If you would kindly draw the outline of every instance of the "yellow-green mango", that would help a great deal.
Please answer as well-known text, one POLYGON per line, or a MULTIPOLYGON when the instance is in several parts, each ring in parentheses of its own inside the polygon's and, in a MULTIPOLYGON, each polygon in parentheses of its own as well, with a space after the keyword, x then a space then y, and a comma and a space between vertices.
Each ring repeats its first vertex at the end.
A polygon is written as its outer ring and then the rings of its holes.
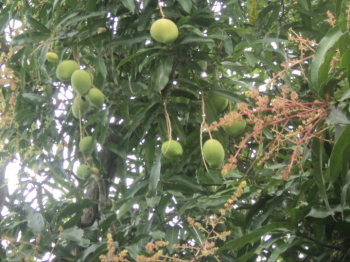
POLYGON ((73 116, 78 119, 79 119, 79 108, 80 110, 80 114, 83 115, 88 111, 90 105, 89 100, 88 102, 86 98, 82 98, 79 94, 74 100, 73 102, 72 109, 73 116))
POLYGON ((83 70, 77 70, 72 74, 71 78, 71 82, 73 89, 76 93, 81 95, 85 95, 89 92, 91 84, 91 77, 89 73, 87 71, 83 70))
POLYGON ((245 119, 241 119, 243 120, 234 120, 231 125, 227 124, 222 126, 225 132, 231 135, 232 135, 236 136, 240 134, 244 131, 246 127, 246 123, 245 119))
POLYGON ((95 145, 92 144, 92 138, 91 136, 87 136, 83 138, 82 138, 79 144, 79 148, 81 152, 86 153, 87 153, 91 150, 93 150, 95 145))
POLYGON ((77 170, 77 177, 82 180, 86 180, 87 179, 91 176, 92 172, 89 166, 84 164, 83 164, 79 166, 77 170))
POLYGON ((218 141, 214 139, 210 139, 205 142, 203 146, 203 154, 205 159, 211 167, 216 168, 220 167, 222 164, 224 160, 225 154, 224 149, 219 141, 218 141))
POLYGON ((104 96, 102 92, 97 88, 91 88, 88 93, 87 96, 88 99, 92 105, 98 108, 102 108, 102 106, 104 102, 104 96))
POLYGON ((212 94, 211 93, 208 97, 208 99, 213 105, 217 112, 220 112, 224 110, 228 105, 228 99, 221 96, 216 95, 212 94))
POLYGON ((56 74, 59 79, 63 82, 70 81, 71 79, 72 74, 80 68, 78 64, 78 63, 73 60, 63 60, 58 66, 56 70, 56 74))
POLYGON ((156 21, 152 24, 150 31, 151 36, 157 41, 161 43, 165 43, 165 44, 174 42, 177 38, 179 33, 177 26, 175 23, 168 19, 163 18, 156 21))
POLYGON ((170 159, 174 159, 182 155, 183 153, 183 149, 180 143, 174 140, 169 140, 171 141, 167 141, 162 144, 161 150, 164 156, 170 159))
POLYGON ((48 52, 46 55, 47 60, 50 62, 57 62, 59 58, 57 54, 52 52, 48 52))

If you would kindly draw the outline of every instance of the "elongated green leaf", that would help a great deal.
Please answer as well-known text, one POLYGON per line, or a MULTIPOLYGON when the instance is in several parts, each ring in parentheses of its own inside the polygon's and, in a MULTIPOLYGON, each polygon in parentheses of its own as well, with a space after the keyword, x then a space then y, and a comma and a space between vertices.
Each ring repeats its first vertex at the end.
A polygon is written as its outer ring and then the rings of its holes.
POLYGON ((123 36, 119 37, 115 37, 111 42, 112 45, 130 45, 144 41, 150 38, 150 35, 147 33, 142 33, 131 36, 125 37, 123 36))
POLYGON ((46 98, 38 94, 30 93, 22 93, 22 97, 26 100, 31 102, 35 104, 40 103, 42 103, 46 101, 46 98))
POLYGON ((133 13, 135 12, 135 4, 134 0, 121 0, 124 6, 128 9, 133 13))
POLYGON ((153 196, 156 196, 157 194, 157 188, 161 173, 161 153, 160 149, 157 149, 156 152, 155 162, 152 167, 150 175, 150 181, 149 188, 153 196))
POLYGON ((214 40, 210 38, 197 36, 193 35, 191 35, 186 37, 181 41, 181 43, 179 44, 184 45, 182 44, 195 43, 207 43, 214 44, 214 40))
POLYGON ((63 208, 61 212, 58 217, 58 219, 66 218, 67 217, 79 212, 86 208, 87 208, 95 204, 97 204, 97 201, 92 200, 88 199, 83 199, 83 200, 76 203, 74 203, 70 204, 63 208))
POLYGON ((341 65, 342 68, 348 68, 348 67, 350 63, 350 46, 342 56, 340 65, 341 65))
POLYGON ((242 247, 248 243, 254 243, 259 240, 265 234, 272 234, 280 232, 284 232, 282 233, 285 234, 285 232, 291 231, 295 229, 293 225, 289 223, 281 222, 283 223, 272 223, 264 226, 250 233, 244 235, 240 237, 233 240, 229 241, 224 245, 216 251, 216 254, 220 254, 223 250, 230 249, 237 251, 242 248, 242 247))
POLYGON ((332 206, 331 211, 327 210, 329 209, 323 206, 313 206, 310 211, 306 216, 308 217, 321 218, 325 218, 333 214, 335 213, 333 212, 342 212, 343 210, 340 204, 336 206, 332 206))
POLYGON ((132 204, 133 204, 135 200, 133 198, 128 200, 119 208, 118 212, 117 217, 118 220, 122 219, 125 214, 132 208, 132 204))
POLYGON ((340 125, 349 125, 350 123, 350 121, 344 112, 340 110, 334 106, 331 106, 330 108, 330 112, 327 118, 326 119, 327 123, 331 124, 340 125))
POLYGON ((185 12, 190 13, 192 8, 192 1, 190 0, 179 0, 179 2, 181 6, 184 10, 185 12))
MULTIPOLYGON (((343 211, 345 207, 348 193, 349 188, 350 184, 350 171, 348 171, 347 174, 344 185, 343 190, 342 188, 341 199, 342 214, 343 216, 343 211)), ((343 218, 344 220, 344 217, 343 218)))
POLYGON ((342 0, 337 0, 336 3, 336 9, 335 18, 338 19, 341 13, 341 11, 345 9, 345 4, 343 7, 343 3, 344 1, 342 0))
POLYGON ((135 58, 143 54, 152 50, 158 50, 162 48, 163 47, 154 47, 152 48, 142 49, 131 55, 127 57, 121 61, 120 62, 117 67, 118 70, 121 66, 135 58))
POLYGON ((72 24, 77 23, 77 22, 85 20, 89 18, 103 16, 106 14, 106 11, 99 11, 101 12, 96 12, 88 13, 80 15, 77 16, 77 15, 72 16, 70 15, 65 18, 67 19, 62 20, 59 24, 64 26, 68 26, 72 24))
POLYGON ((184 175, 178 175, 170 178, 168 181, 174 182, 179 185, 186 191, 191 192, 189 191, 198 192, 204 192, 204 188, 195 181, 189 177, 184 175))
POLYGON ((151 73, 151 80, 150 84, 152 89, 158 91, 159 91, 163 90, 166 85, 168 84, 170 75, 173 65, 173 56, 169 55, 170 56, 164 56, 160 57, 159 62, 159 64, 155 66, 157 67, 151 73))
POLYGON ((38 43, 42 41, 46 41, 50 36, 51 35, 47 33, 30 31, 29 30, 24 33, 14 37, 11 42, 11 45, 26 45, 31 44, 38 43))
POLYGON ((167 230, 167 233, 165 239, 168 243, 167 248, 170 254, 172 253, 174 249, 173 250, 173 245, 177 243, 178 242, 179 228, 178 226, 175 226, 170 229, 167 230))
POLYGON ((225 89, 221 89, 215 88, 217 89, 211 89, 210 91, 211 93, 225 97, 234 102, 240 103, 241 102, 247 102, 241 98, 243 97, 239 95, 232 91, 225 89))
POLYGON ((107 69, 104 61, 102 57, 99 57, 97 60, 96 66, 99 71, 104 78, 106 78, 107 73, 107 69))
POLYGON ((319 83, 319 70, 321 66, 322 65, 326 54, 330 47, 331 48, 341 36, 345 34, 345 33, 341 31, 340 25, 337 25, 329 30, 325 36, 320 42, 316 50, 315 56, 314 57, 310 66, 310 75, 311 79, 310 80, 313 87, 317 90, 319 89, 321 83, 319 83))
POLYGON ((345 153, 348 149, 350 144, 349 136, 350 138, 350 126, 344 129, 344 130, 337 141, 336 142, 333 148, 330 158, 330 179, 333 184, 337 179, 342 169, 342 167, 343 161, 347 161, 347 159, 344 159, 345 153))
POLYGON ((47 27, 35 19, 31 16, 27 15, 26 17, 28 24, 29 24, 35 29, 44 33, 50 34, 51 32, 47 27))
POLYGON ((177 136, 179 137, 181 141, 179 142, 184 143, 186 142, 186 135, 184 131, 183 130, 183 126, 180 122, 174 110, 170 109, 170 111, 173 113, 170 113, 170 117, 172 126, 172 128, 177 136))
POLYGON ((323 168, 322 170, 323 164, 323 143, 321 143, 318 139, 314 138, 312 144, 312 148, 311 152, 312 156, 312 160, 314 167, 314 180, 319 189, 319 193, 321 197, 325 203, 326 207, 331 213, 332 211, 329 204, 327 195, 325 187, 325 181, 323 175, 323 168))
POLYGON ((294 246, 298 246, 305 242, 305 240, 303 239, 297 239, 299 240, 294 240, 291 244, 288 240, 288 243, 285 243, 280 245, 276 245, 276 249, 272 252, 268 260, 271 261, 277 261, 277 260, 280 255, 281 254, 294 246))
POLYGON ((160 105, 154 102, 152 103, 150 103, 146 108, 142 108, 133 116, 133 120, 131 126, 130 126, 128 131, 125 136, 125 139, 130 136, 135 129, 145 120, 144 118, 146 114, 149 110, 156 110, 158 107, 160 105))
MULTIPOLYGON (((155 1, 151 1, 144 9, 140 16, 139 17, 139 22, 137 26, 137 31, 141 32, 145 30, 150 22, 151 18, 152 15, 157 6, 157 2, 155 1)), ((145 6, 145 2, 143 2, 144 4, 145 6)))
POLYGON ((0 31, 3 32, 3 31, 8 24, 9 20, 10 20, 10 16, 9 12, 11 8, 11 7, 9 4, 6 8, 2 9, 1 13, 0 14, 0 31))
POLYGON ((39 213, 32 213, 27 216, 28 224, 28 226, 32 231, 34 235, 36 235, 42 232, 45 228, 45 222, 43 216, 39 213))

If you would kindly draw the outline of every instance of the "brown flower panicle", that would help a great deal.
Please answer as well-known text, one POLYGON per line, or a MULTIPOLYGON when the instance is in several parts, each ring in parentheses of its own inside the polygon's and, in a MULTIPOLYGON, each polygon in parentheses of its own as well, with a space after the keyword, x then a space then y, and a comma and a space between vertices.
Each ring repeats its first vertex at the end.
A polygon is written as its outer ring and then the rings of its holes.
POLYGON ((223 175, 236 168, 237 161, 242 149, 246 147, 249 142, 262 144, 265 140, 264 129, 269 130, 273 137, 271 141, 267 143, 263 149, 256 153, 255 159, 258 165, 262 165, 266 161, 277 156, 279 152, 280 148, 286 148, 293 144, 295 149, 293 151, 290 163, 281 176, 284 179, 288 179, 292 168, 295 162, 299 162, 300 158, 300 147, 307 144, 313 137, 321 138, 321 132, 325 129, 320 123, 328 114, 328 103, 319 101, 303 103, 298 101, 298 94, 290 91, 288 85, 283 85, 281 92, 281 96, 277 97, 270 102, 268 96, 257 96, 258 91, 246 92, 247 97, 254 100, 255 105, 253 110, 248 110, 249 107, 244 103, 238 104, 237 108, 245 110, 240 112, 236 111, 230 112, 227 117, 221 118, 219 122, 212 123, 207 130, 216 130, 230 121, 245 116, 248 124, 252 125, 252 132, 244 135, 242 139, 236 146, 237 149, 235 154, 230 156, 227 163, 222 170, 223 175))

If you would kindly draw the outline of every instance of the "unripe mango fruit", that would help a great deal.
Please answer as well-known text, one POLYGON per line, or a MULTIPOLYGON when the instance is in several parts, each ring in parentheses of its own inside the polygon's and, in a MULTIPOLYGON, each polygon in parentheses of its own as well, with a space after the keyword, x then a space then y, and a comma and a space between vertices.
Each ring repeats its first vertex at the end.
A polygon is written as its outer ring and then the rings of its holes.
POLYGON ((91 167, 90 169, 93 174, 98 175, 99 173, 99 169, 95 167, 91 167))
POLYGON ((74 100, 73 102, 72 109, 73 116, 78 119, 79 119, 79 112, 82 116, 83 115, 88 111, 90 104, 88 100, 87 102, 86 98, 83 99, 82 97, 78 95, 74 100), (80 108, 80 113, 79 111, 80 108))
POLYGON ((88 93, 87 96, 88 99, 92 105, 98 108, 101 108, 103 104, 104 100, 104 96, 102 92, 97 88, 91 88, 88 93))
POLYGON ((91 77, 89 73, 87 71, 83 70, 77 70, 72 74, 71 78, 71 82, 73 89, 76 93, 81 95, 85 95, 89 92, 91 84, 91 77))
POLYGON ((183 149, 180 143, 174 140, 169 140, 171 141, 167 141, 162 144, 161 150, 164 156, 170 159, 174 159, 182 155, 183 153, 183 149))
POLYGON ((222 126, 225 132, 231 135, 235 135, 234 136, 241 134, 245 129, 246 125, 246 123, 245 119, 241 119, 243 120, 234 120, 231 125, 227 124, 222 126))
POLYGON ((87 136, 82 139, 81 140, 79 144, 79 148, 81 152, 86 153, 87 153, 95 147, 96 146, 92 144, 92 138, 91 136, 87 136))
POLYGON ((57 54, 52 52, 48 52, 46 55, 47 60, 50 62, 57 62, 59 58, 57 54))
POLYGON ((208 100, 212 103, 217 112, 220 112, 224 110, 228 105, 228 99, 221 96, 216 95, 212 94, 208 96, 208 100))
POLYGON ((103 33, 107 31, 107 29, 103 27, 102 27, 98 28, 97 34, 98 33, 99 34, 103 33))
POLYGON ((58 66, 56 70, 56 74, 59 79, 63 82, 71 80, 71 77, 74 72, 80 68, 78 64, 78 63, 73 60, 63 60, 58 66))
POLYGON ((157 41, 161 43, 165 43, 165 44, 174 42, 177 38, 179 33, 178 29, 175 23, 168 19, 163 18, 156 21, 152 24, 150 31, 151 36, 157 41))
POLYGON ((82 165, 80 165, 77 170, 77 177, 82 180, 86 180, 87 179, 91 176, 92 172, 89 166, 84 164, 82 165))
POLYGON ((203 154, 205 159, 211 167, 216 168, 220 167, 222 164, 224 160, 225 154, 224 149, 219 141, 218 141, 214 139, 210 139, 205 142, 203 146, 203 154))

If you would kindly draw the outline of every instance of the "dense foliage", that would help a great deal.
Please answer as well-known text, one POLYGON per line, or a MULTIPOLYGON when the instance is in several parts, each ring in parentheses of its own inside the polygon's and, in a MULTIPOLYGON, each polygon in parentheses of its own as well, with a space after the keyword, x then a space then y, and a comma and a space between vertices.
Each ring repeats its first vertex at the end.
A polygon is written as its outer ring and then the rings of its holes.
POLYGON ((93 0, 12 0, 0 3, 1 52, 0 133, 0 211, 1 261, 300 261, 349 261, 350 257, 350 168, 349 86, 350 78, 350 8, 346 0, 240 0, 225 1, 181 0, 177 1, 93 0), (67 59, 74 60, 91 76, 95 92, 97 87, 105 95, 103 108, 93 106, 79 110, 72 108, 75 97, 87 103, 90 97, 76 95, 69 81, 61 82, 56 75, 56 68, 60 62, 67 59), (151 24, 164 16, 173 21, 179 29, 179 36, 174 42, 163 44, 150 37, 151 24), (216 139, 225 149, 225 162, 217 168, 205 162, 203 144, 210 138, 216 139), (178 148, 171 159, 163 156, 161 146, 170 139, 179 141, 183 151, 178 148), (225 131, 234 121, 247 121, 242 130, 225 131), (19 178, 15 188, 8 193, 7 183, 12 177, 19 178), (89 136, 90 141, 84 145, 79 145, 82 138, 89 136), (17 162, 18 172, 12 169, 17 162), (225 98, 217 104, 218 97, 225 98), (229 101, 228 106, 219 107, 229 101))

